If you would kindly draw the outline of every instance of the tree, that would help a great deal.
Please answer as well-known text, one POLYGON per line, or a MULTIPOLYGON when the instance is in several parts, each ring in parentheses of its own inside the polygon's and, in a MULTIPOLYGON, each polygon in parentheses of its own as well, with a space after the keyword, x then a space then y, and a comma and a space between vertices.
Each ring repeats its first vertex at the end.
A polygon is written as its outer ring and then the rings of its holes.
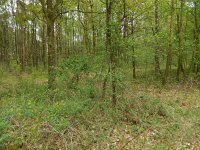
POLYGON ((183 61, 184 57, 183 59, 183 47, 182 43, 183 31, 183 14, 184 0, 180 0, 180 7, 179 11, 177 15, 177 29, 178 45, 178 60, 177 75, 177 80, 180 81, 180 73, 182 72, 184 75, 183 61))
POLYGON ((159 58, 160 60, 159 55, 159 47, 158 38, 159 34, 158 36, 159 32, 159 11, 158 0, 155 0, 155 24, 154 35, 156 40, 155 45, 155 73, 156 77, 159 75, 160 71, 160 63, 159 58))
POLYGON ((55 70, 56 64, 56 57, 55 40, 54 29, 56 18, 57 20, 59 6, 62 4, 62 0, 56 0, 55 4, 54 5, 53 0, 49 0, 43 1, 45 0, 40 0, 40 2, 42 6, 43 12, 46 20, 47 28, 47 34, 46 32, 47 37, 48 53, 48 85, 49 89, 54 89, 55 87, 55 82, 56 74, 55 70))
POLYGON ((172 48, 173 42, 173 35, 174 21, 173 23, 174 19, 174 0, 171 0, 171 13, 170 20, 169 35, 169 46, 167 54, 167 58, 165 71, 162 83, 165 84, 166 84, 169 73, 170 67, 172 60, 172 52, 173 46, 172 48))

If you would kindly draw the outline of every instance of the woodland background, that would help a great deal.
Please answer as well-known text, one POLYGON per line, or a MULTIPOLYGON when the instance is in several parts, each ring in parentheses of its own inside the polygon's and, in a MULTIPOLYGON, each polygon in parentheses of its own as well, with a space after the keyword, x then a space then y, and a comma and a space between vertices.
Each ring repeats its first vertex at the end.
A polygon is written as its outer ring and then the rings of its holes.
POLYGON ((122 149, 198 149, 200 145, 200 91, 200 10, 200 0, 68 0, 0 0, 0 7, 0 142, 0 149, 122 149))

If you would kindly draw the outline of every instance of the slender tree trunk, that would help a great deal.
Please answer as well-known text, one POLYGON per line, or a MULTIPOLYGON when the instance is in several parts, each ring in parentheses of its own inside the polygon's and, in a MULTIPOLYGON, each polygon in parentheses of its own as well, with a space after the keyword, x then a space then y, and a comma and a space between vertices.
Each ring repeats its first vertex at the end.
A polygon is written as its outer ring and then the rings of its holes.
POLYGON ((32 53, 33 49, 32 48, 32 41, 31 32, 28 31, 30 31, 30 27, 28 24, 27 29, 28 27, 27 31, 28 29, 27 36, 27 66, 29 67, 29 71, 31 71, 32 67, 32 53))
POLYGON ((93 48, 93 52, 96 53, 96 33, 94 24, 93 22, 92 29, 92 38, 93 48))
POLYGON ((158 38, 159 30, 159 13, 158 4, 158 0, 155 0, 155 34, 154 32, 156 41, 155 48, 155 75, 157 78, 160 72, 160 67, 159 48, 158 38))
POLYGON ((183 20, 183 8, 184 4, 183 0, 181 0, 181 3, 180 12, 177 17, 178 33, 178 45, 179 49, 178 56, 178 61, 177 76, 177 81, 180 81, 180 77, 181 71, 184 75, 183 60, 183 53, 182 38, 182 32, 183 26, 182 28, 183 20))
POLYGON ((170 24, 170 28, 169 43, 169 49, 167 55, 167 59, 165 71, 162 83, 164 84, 162 85, 165 85, 167 81, 169 73, 171 61, 172 61, 172 48, 173 38, 173 34, 174 22, 173 24, 174 16, 174 0, 171 0, 171 13, 170 24))
POLYGON ((200 71, 200 56, 199 41, 199 37, 200 31, 199 27, 200 29, 199 23, 197 11, 198 7, 198 3, 196 0, 194 3, 195 5, 194 10, 195 8, 194 18, 195 16, 194 20, 195 18, 195 28, 194 39, 195 43, 194 41, 195 45, 195 62, 196 64, 195 67, 196 65, 195 69, 195 73, 199 73, 200 71))
POLYGON ((124 26, 123 33, 123 37, 126 38, 127 36, 127 20, 126 7, 126 0, 123 0, 123 28, 124 26))
POLYGON ((112 77, 111 78, 112 82, 111 80, 112 86, 112 102, 115 107, 117 101, 116 92, 116 88, 115 71, 115 66, 116 68, 115 59, 115 51, 112 47, 111 45, 112 45, 111 28, 111 24, 110 26, 112 14, 112 2, 113 4, 112 0, 106 0, 106 27, 107 27, 106 34, 106 48, 108 52, 109 50, 110 56, 110 72, 112 77))
POLYGON ((19 53, 18 40, 18 26, 16 22, 15 24, 15 36, 14 34, 15 38, 15 46, 14 44, 15 50, 15 58, 17 65, 19 65, 19 61, 18 57, 19 53))
POLYGON ((25 36, 26 32, 25 34, 26 28, 25 27, 21 27, 21 32, 20 47, 20 64, 21 68, 20 66, 21 70, 20 69, 21 72, 25 71, 25 50, 26 52, 25 45, 25 36))
POLYGON ((94 15, 93 13, 94 9, 93 11, 94 4, 93 0, 90 0, 90 5, 91 17, 92 31, 92 39, 93 53, 97 52, 96 51, 96 33, 95 28, 94 15))
MULTIPOLYGON (((112 14, 112 2, 113 4, 112 0, 106 0, 106 52, 109 52, 110 56, 108 74, 110 71, 111 77, 111 81, 112 93, 111 97, 113 106, 115 106, 117 101, 116 92, 116 88, 115 71, 115 52, 111 45, 112 45, 111 28, 111 24, 110 26, 112 14)), ((104 99, 105 95, 107 81, 108 80, 106 75, 106 78, 104 79, 103 86, 103 94, 102 96, 104 99)))
POLYGON ((55 21, 53 9, 53 1, 51 0, 47 0, 47 30, 48 46, 48 76, 49 74, 48 79, 48 88, 50 89, 54 89, 55 87, 55 79, 56 75, 55 72, 56 58, 55 47, 54 38, 55 40, 54 33, 54 25, 55 21))
POLYGON ((133 43, 132 48, 132 76, 133 80, 136 79, 136 65, 135 50, 135 46, 134 31, 134 23, 133 25, 134 21, 133 23, 133 18, 132 16, 131 24, 132 28, 131 26, 131 33, 134 45, 133 43))
POLYGON ((56 26, 56 62, 60 62, 59 61, 62 55, 62 27, 60 23, 59 22, 56 26))
POLYGON ((44 68, 46 69, 46 48, 47 50, 46 45, 46 33, 45 35, 46 29, 46 24, 43 24, 42 29, 42 60, 44 68))
POLYGON ((31 28, 32 32, 31 34, 32 34, 31 38, 32 36, 31 41, 32 41, 31 44, 32 53, 33 55, 32 54, 33 67, 36 67, 37 69, 37 59, 38 55, 37 57, 38 53, 37 55, 36 41, 36 27, 35 23, 32 23, 32 30, 31 28))

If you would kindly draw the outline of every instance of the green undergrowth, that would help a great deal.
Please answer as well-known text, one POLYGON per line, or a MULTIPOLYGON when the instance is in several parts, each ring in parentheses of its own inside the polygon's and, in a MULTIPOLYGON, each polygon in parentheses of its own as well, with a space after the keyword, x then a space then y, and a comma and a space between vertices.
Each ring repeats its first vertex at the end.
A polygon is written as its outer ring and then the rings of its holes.
POLYGON ((96 83, 80 81, 78 82, 64 82, 64 80, 57 80, 58 86, 54 91, 48 91, 46 79, 46 75, 37 73, 33 73, 31 76, 26 74, 24 76, 16 77, 4 75, 0 82, 0 144, 0 149, 12 146, 15 147, 22 147, 25 149, 67 149, 91 149, 94 147, 101 149, 108 147, 111 149, 116 149, 116 143, 120 143, 122 148, 128 142, 127 146, 131 148, 167 149, 183 147, 183 149, 193 144, 197 147, 199 143, 194 141, 198 141, 199 135, 198 131, 200 118, 199 120, 200 113, 198 108, 199 104, 195 97, 199 94, 198 91, 186 95, 182 89, 175 97, 167 98, 172 94, 170 90, 166 89, 162 96, 158 91, 163 89, 153 89, 150 85, 147 91, 138 85, 134 87, 125 89, 124 96, 119 96, 118 103, 114 108, 109 97, 104 100, 100 99, 98 86, 96 88, 96 83), (126 137, 137 139, 129 142, 126 137), (51 101, 49 95, 54 95, 51 101), (62 82, 66 83, 66 85, 58 84, 62 82), (170 95, 163 95, 166 93, 170 95), (131 93, 126 92, 127 90, 131 93))

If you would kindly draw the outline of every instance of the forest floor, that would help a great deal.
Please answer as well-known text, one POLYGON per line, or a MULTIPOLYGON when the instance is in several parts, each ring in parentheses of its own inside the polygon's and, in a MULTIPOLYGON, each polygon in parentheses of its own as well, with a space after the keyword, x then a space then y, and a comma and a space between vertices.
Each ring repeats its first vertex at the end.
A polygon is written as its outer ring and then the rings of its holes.
POLYGON ((177 83, 163 87, 155 84, 142 83, 139 81, 131 82, 127 82, 123 88, 123 92, 119 93, 117 106, 113 108, 111 103, 109 97, 104 101, 100 101, 91 86, 87 86, 83 85, 70 90, 64 85, 59 87, 54 92, 54 101, 49 101, 46 86, 47 81, 46 76, 37 73, 30 75, 26 74, 20 75, 14 75, 6 73, 2 73, 0 79, 0 149, 14 150, 20 149, 32 149, 41 150, 48 149, 62 150, 66 149, 73 150, 102 150, 111 149, 116 150, 131 149, 144 150, 153 149, 157 150, 174 149, 179 149, 198 150, 200 147, 200 91, 198 85, 191 83, 177 83))

